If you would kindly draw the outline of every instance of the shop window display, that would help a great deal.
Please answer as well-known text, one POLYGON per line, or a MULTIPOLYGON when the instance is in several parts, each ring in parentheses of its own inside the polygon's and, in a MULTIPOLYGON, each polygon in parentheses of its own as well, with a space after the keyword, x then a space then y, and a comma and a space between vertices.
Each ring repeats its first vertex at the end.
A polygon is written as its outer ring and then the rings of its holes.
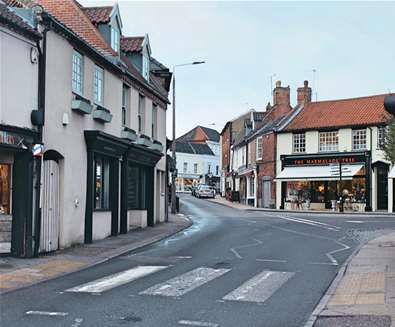
POLYGON ((11 185, 11 168, 9 164, 0 164, 0 214, 10 214, 11 212, 10 203, 11 185))

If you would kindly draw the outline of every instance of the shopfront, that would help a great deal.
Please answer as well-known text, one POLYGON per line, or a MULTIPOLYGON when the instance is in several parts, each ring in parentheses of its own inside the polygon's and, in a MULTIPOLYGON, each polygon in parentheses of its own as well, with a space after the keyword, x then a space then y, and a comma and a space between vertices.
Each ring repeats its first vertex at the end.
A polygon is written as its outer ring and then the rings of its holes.
POLYGON ((0 254, 10 254, 21 257, 28 257, 33 255, 34 241, 33 214, 33 177, 34 161, 31 149, 34 142, 37 136, 34 131, 22 128, 7 126, 0 126, 0 254))
POLYGON ((282 156, 282 170, 278 175, 276 179, 281 182, 281 208, 288 210, 339 210, 340 205, 343 205, 345 211, 371 211, 370 172, 370 152, 345 154, 344 153, 306 155, 302 156, 298 155, 282 156))

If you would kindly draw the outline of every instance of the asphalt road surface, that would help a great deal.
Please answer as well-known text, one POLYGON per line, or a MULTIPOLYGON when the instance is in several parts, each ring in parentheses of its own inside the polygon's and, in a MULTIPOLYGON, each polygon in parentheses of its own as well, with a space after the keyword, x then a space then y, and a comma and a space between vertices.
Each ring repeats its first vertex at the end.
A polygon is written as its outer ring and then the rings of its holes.
POLYGON ((190 326, 219 327, 284 327, 303 326, 333 279, 340 266, 361 243, 395 229, 395 217, 385 216, 295 214, 276 212, 245 212, 187 196, 181 196, 182 211, 194 221, 194 226, 172 237, 86 270, 6 294, 0 298, 0 325, 9 327, 40 326, 95 326, 124 326, 167 327, 190 326))

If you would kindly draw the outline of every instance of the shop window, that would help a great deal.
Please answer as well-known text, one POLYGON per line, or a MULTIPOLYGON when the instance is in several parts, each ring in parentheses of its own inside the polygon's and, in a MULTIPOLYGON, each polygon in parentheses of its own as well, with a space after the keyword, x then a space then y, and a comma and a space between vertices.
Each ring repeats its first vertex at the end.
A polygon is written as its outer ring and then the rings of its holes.
POLYGON ((109 209, 109 174, 110 168, 109 170, 110 165, 108 159, 101 157, 97 156, 95 159, 95 200, 94 209, 109 209))
POLYGON ((355 150, 366 150, 367 148, 367 142, 366 129, 359 129, 357 130, 353 130, 352 133, 352 149, 355 150))
POLYGON ((319 135, 319 151, 322 152, 329 152, 338 151, 339 147, 339 138, 338 131, 332 131, 328 132, 320 132, 319 135))
POLYGON ((10 204, 11 194, 11 165, 7 164, 0 164, 0 214, 11 214, 11 208, 10 204))
POLYGON ((296 153, 304 153, 306 150, 306 144, 305 133, 295 133, 297 134, 293 134, 293 152, 296 153))

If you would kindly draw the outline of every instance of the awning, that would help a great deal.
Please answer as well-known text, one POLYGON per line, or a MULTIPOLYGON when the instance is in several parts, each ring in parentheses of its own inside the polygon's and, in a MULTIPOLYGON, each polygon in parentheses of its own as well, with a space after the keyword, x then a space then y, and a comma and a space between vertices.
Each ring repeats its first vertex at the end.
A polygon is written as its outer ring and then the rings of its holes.
MULTIPOLYGON (((276 180, 286 181, 299 180, 315 181, 322 180, 339 180, 340 176, 339 175, 338 165, 334 166, 312 166, 290 167, 286 167, 276 178, 276 180)), ((346 180, 350 180, 354 176, 363 168, 363 165, 342 165, 342 179, 346 180)))
POLYGON ((390 171, 389 175, 387 176, 390 178, 395 178, 395 165, 390 171))

